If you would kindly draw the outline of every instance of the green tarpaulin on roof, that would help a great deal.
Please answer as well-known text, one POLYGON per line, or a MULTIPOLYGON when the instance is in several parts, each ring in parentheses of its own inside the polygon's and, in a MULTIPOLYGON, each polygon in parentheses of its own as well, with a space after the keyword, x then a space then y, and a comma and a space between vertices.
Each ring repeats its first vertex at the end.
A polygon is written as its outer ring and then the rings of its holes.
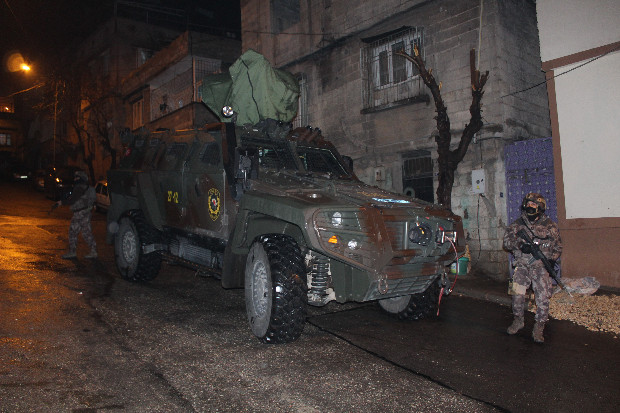
POLYGON ((240 125, 247 124, 256 124, 262 120, 269 118, 289 123, 295 116, 298 108, 299 89, 297 80, 291 73, 273 68, 264 56, 252 50, 247 50, 229 69, 229 73, 210 76, 203 79, 200 89, 202 100, 222 121, 228 120, 222 116, 221 109, 225 106, 231 106, 237 115, 236 123, 240 125))

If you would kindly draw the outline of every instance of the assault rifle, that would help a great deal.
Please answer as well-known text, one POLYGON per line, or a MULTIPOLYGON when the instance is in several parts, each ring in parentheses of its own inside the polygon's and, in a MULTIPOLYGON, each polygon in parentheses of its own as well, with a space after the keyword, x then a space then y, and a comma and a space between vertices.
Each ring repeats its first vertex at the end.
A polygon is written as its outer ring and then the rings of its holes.
POLYGON ((57 208, 58 208, 59 205, 57 203, 53 203, 51 207, 49 211, 48 209, 48 215, 49 215, 57 208))
POLYGON ((549 274, 556 282, 559 285, 572 297, 572 295, 565 285, 557 275, 555 271, 554 266, 551 262, 543 253, 538 245, 539 244, 534 243, 527 233, 522 229, 517 232, 517 235, 525 241, 525 243, 531 247, 531 254, 535 260, 541 260, 545 268, 549 274))

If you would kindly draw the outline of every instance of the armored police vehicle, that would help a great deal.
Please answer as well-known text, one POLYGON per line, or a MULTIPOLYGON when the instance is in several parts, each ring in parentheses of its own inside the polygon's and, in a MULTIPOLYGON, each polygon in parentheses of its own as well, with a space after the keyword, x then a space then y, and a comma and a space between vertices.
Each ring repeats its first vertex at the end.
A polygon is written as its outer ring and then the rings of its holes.
POLYGON ((417 319, 436 314, 441 289, 447 283, 446 268, 462 250, 462 225, 459 217, 438 206, 366 185, 357 179, 348 160, 315 128, 291 128, 290 123, 264 118, 257 123, 216 122, 198 129, 155 132, 133 136, 118 169, 109 171, 108 180, 111 202, 108 214, 108 241, 114 243, 116 265, 123 278, 132 281, 148 281, 157 276, 163 260, 175 260, 217 277, 225 288, 244 287, 247 314, 252 333, 262 341, 270 343, 292 342, 299 337, 304 327, 307 305, 322 306, 334 300, 340 303, 377 300, 383 310, 402 319, 417 319))

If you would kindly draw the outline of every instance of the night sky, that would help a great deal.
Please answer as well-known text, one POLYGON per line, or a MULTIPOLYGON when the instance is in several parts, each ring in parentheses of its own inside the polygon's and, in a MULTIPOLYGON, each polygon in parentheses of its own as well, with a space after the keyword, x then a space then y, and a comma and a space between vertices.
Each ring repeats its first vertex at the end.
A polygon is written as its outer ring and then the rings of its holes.
MULTIPOLYGON (((0 96, 5 96, 18 90, 32 81, 25 78, 23 73, 12 74, 7 71, 6 58, 17 50, 39 73, 53 66, 56 58, 70 51, 72 44, 90 34, 97 25, 111 18, 114 13, 115 0, 0 0, 0 55, 4 61, 0 75, 0 96)), ((168 19, 171 24, 183 25, 187 26, 188 20, 194 30, 210 31, 225 28, 236 32, 240 31, 239 1, 203 0, 138 0, 134 1, 119 1, 118 14, 130 18, 133 12, 139 15, 149 12, 150 16, 168 19)))

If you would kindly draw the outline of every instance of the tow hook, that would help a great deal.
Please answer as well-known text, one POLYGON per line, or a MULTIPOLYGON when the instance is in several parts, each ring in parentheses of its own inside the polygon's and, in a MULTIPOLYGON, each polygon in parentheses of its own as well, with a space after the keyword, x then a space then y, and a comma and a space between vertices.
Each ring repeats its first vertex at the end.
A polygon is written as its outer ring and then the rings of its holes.
POLYGON ((445 270, 441 278, 441 282, 443 294, 444 295, 448 296, 453 291, 454 285, 454 284, 450 287, 448 287, 450 281, 448 275, 446 271, 445 270))
POLYGON ((441 278, 441 289, 439 295, 437 307, 437 316, 439 316, 439 311, 442 298, 445 294, 447 296, 453 291, 456 281, 456 277, 454 282, 451 287, 447 288, 447 287, 449 283, 449 279, 448 275, 446 271, 445 270, 441 278))

